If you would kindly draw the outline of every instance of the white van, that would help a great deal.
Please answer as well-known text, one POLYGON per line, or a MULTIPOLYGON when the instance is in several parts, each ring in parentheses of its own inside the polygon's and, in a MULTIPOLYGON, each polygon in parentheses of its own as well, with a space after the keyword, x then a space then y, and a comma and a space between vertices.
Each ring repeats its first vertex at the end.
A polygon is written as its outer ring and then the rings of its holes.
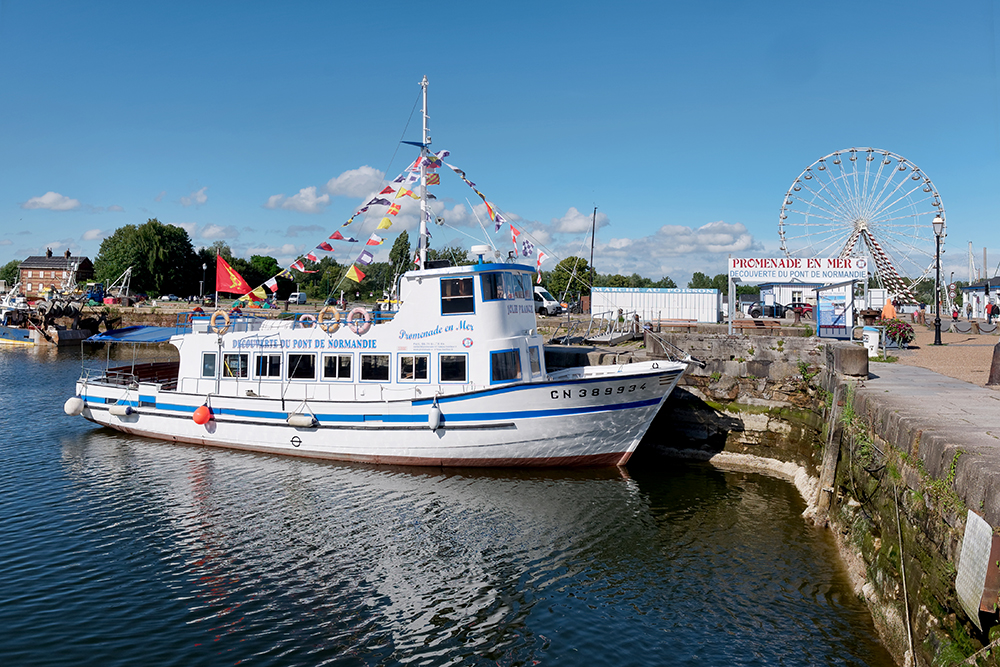
POLYGON ((558 315, 562 309, 560 303, 543 287, 537 285, 534 289, 535 312, 540 314, 547 315, 558 315))
POLYGON ((298 305, 305 304, 307 298, 306 293, 302 292, 294 292, 289 295, 288 302, 291 304, 296 304, 298 305))

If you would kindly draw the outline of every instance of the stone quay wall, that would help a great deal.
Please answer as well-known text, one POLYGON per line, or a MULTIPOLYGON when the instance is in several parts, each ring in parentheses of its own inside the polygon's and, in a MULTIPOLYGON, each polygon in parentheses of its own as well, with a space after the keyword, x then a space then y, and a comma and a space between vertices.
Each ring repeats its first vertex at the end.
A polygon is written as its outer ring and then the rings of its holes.
POLYGON ((1000 415, 994 437, 980 423, 968 423, 961 414, 933 411, 964 387, 992 396, 992 392, 917 368, 878 363, 870 365, 864 349, 857 345, 820 339, 673 333, 646 335, 645 358, 663 358, 661 338, 705 362, 704 368, 692 367, 650 428, 656 442, 670 442, 653 454, 701 459, 724 468, 759 471, 784 477, 797 486, 807 504, 806 518, 819 524, 828 525, 839 545, 857 594, 865 599, 884 643, 900 665, 1000 664, 1000 630, 995 609, 998 593, 984 584, 983 607, 992 599, 995 611, 976 614, 964 607, 955 588, 970 509, 986 521, 995 535, 1000 524, 1000 415))

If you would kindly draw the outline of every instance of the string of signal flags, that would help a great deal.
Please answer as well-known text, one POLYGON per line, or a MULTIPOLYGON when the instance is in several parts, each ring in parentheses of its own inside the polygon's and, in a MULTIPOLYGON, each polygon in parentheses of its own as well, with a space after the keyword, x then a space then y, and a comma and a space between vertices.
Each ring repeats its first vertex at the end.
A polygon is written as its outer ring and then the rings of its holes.
MULTIPOLYGON (((267 300, 268 292, 276 292, 278 278, 294 280, 293 271, 308 274, 317 272, 306 268, 305 261, 320 262, 317 252, 334 253, 335 247, 329 242, 360 243, 359 239, 344 234, 339 230, 350 226, 359 215, 366 215, 385 206, 375 232, 369 236, 360 252, 352 262, 344 278, 360 283, 366 275, 361 269, 374 261, 374 255, 367 247, 384 245, 385 241, 377 232, 391 228, 402 207, 401 199, 420 200, 416 190, 419 186, 421 165, 425 167, 426 186, 440 185, 439 168, 446 166, 460 177, 484 202, 489 219, 494 223, 494 233, 498 233, 505 223, 510 227, 514 256, 533 257, 537 249, 525 231, 516 229, 466 175, 465 171, 443 160, 451 154, 446 149, 423 157, 419 157, 371 199, 357 210, 332 234, 317 245, 315 249, 301 256, 256 288, 250 288, 244 279, 220 256, 217 263, 217 292, 239 295, 254 300, 267 300), (519 241, 521 234, 526 236, 519 241)), ((537 283, 541 282, 541 263, 550 256, 538 248, 536 261, 537 283)), ((419 245, 413 261, 415 265, 420 266, 419 245)), ((436 199, 433 194, 427 193, 428 199, 436 199)))

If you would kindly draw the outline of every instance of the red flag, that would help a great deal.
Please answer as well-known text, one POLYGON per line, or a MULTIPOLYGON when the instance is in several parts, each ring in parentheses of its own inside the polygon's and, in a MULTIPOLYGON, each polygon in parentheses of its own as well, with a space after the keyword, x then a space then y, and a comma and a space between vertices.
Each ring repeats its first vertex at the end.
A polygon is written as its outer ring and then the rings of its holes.
POLYGON ((382 190, 379 194, 390 194, 396 191, 391 186, 387 186, 386 188, 382 190))
POLYGON ((246 282, 221 256, 217 256, 217 268, 216 283, 218 292, 244 295, 252 290, 246 282))
POLYGON ((325 241, 320 243, 317 247, 317 249, 320 249, 329 252, 333 252, 334 248, 328 243, 325 241))

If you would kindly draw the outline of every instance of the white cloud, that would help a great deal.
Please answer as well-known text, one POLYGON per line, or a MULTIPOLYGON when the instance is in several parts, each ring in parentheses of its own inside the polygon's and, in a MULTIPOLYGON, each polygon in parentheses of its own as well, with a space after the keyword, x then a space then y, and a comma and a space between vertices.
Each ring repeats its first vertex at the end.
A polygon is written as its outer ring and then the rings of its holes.
POLYGON ((206 192, 209 186, 205 186, 198 190, 191 193, 189 196, 180 198, 180 202, 183 206, 200 205, 207 202, 207 196, 206 192))
POLYGON ((322 212, 330 202, 330 194, 324 194, 320 196, 316 195, 317 189, 314 185, 300 190, 297 194, 286 198, 283 194, 270 196, 263 206, 270 209, 280 208, 305 213, 313 214, 322 212))
POLYGON ((112 205, 107 208, 108 213, 109 212, 124 212, 124 208, 118 205, 112 205))
POLYGON ((196 231, 197 237, 201 239, 212 240, 236 239, 239 235, 239 231, 233 226, 222 226, 214 224, 209 224, 199 227, 196 231))
POLYGON ((81 204, 79 200, 70 198, 55 192, 50 191, 39 197, 34 197, 20 205, 22 209, 45 209, 57 211, 68 211, 80 207, 81 204))
POLYGON ((103 238, 104 234, 103 230, 97 229, 92 229, 85 232, 84 233, 81 238, 84 241, 92 241, 97 240, 103 238))
POLYGON ((162 190, 154 199, 154 201, 158 202, 162 201, 166 194, 166 190, 162 190))
POLYGON ((0 240, 0 246, 5 246, 12 245, 13 241, 9 239, 2 239, 4 240, 0 240))
POLYGON ((357 169, 349 170, 329 180, 325 186, 325 190, 331 195, 363 198, 380 188, 384 175, 381 171, 366 165, 357 169))
MULTIPOLYGON (((552 221, 555 233, 574 233, 589 232, 592 228, 594 223, 592 215, 586 215, 577 210, 575 207, 570 207, 565 215, 560 218, 553 218, 552 221)), ((596 224, 599 229, 609 224, 609 219, 607 215, 602 212, 598 212, 596 218, 596 224)))
POLYGON ((187 232, 189 236, 193 238, 198 225, 193 222, 175 222, 171 223, 166 223, 168 224, 179 227, 183 229, 187 232))
MULTIPOLYGON (((652 235, 638 239, 614 238, 605 243, 600 243, 595 251, 595 266, 599 273, 638 274, 655 280, 667 274, 680 286, 685 286, 693 271, 700 271, 710 276, 726 272, 728 254, 744 255, 764 251, 764 245, 755 239, 743 224, 717 221, 696 228, 680 225, 664 225, 652 235)), ((577 253, 577 249, 559 248, 567 255, 577 253)))

